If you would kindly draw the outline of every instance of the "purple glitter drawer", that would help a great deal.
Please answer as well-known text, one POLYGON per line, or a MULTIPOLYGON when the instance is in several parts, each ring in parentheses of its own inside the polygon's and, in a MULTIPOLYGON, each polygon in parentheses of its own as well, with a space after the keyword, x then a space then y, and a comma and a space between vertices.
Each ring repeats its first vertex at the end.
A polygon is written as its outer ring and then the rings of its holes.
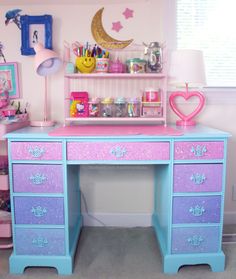
POLYGON ((15 221, 16 224, 47 224, 64 225, 64 202, 63 198, 47 197, 14 197, 14 201, 15 221))
POLYGON ((173 197, 173 211, 172 215, 173 219, 173 224, 194 223, 220 223, 221 207, 221 196, 203 196, 199 197, 173 197))
POLYGON ((12 142, 11 145, 11 156, 12 160, 33 160, 37 161, 44 160, 62 160, 62 143, 60 142, 12 142))
POLYGON ((172 228, 172 246, 171 250, 172 254, 191 253, 215 253, 219 251, 220 236, 220 232, 219 227, 194 227, 190 228, 172 228))
POLYGON ((14 192, 50 193, 63 193, 63 169, 62 165, 37 165, 17 164, 13 164, 13 186, 14 192))
POLYGON ((187 165, 174 165, 174 192, 207 192, 222 191, 223 164, 189 164, 187 165))
POLYGON ((223 159, 224 157, 224 143, 223 141, 221 142, 175 142, 174 147, 174 159, 177 160, 202 160, 219 159, 223 159))
POLYGON ((17 255, 65 255, 65 238, 64 229, 42 229, 20 228, 15 228, 15 235, 14 250, 17 255))
POLYGON ((169 142, 116 142, 118 143, 110 142, 98 142, 94 143, 82 142, 69 142, 67 145, 67 160, 94 160, 98 161, 107 160, 119 161, 145 160, 169 160, 170 157, 169 152, 169 142))

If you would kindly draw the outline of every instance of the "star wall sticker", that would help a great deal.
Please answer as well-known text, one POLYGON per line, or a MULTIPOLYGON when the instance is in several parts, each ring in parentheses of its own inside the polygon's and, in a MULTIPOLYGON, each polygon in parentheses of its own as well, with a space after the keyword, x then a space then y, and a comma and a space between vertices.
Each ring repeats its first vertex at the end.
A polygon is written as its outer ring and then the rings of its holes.
POLYGON ((121 28, 122 30, 123 27, 120 22, 121 21, 116 21, 118 22, 113 22, 112 25, 112 30, 117 31, 115 32, 119 32, 121 28))
POLYGON ((124 12, 122 14, 124 15, 125 19, 128 19, 133 17, 133 13, 134 11, 128 8, 126 8, 124 12))

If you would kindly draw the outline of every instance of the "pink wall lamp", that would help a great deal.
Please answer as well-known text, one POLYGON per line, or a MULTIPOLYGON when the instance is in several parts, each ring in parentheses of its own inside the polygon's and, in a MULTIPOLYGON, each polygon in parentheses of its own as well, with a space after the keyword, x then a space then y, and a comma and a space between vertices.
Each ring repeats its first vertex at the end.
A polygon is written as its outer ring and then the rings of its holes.
POLYGON ((50 75, 57 72, 60 68, 62 64, 62 62, 56 52, 53 51, 49 49, 44 48, 42 44, 38 43, 34 47, 36 54, 34 58, 35 65, 35 69, 38 75, 46 77, 45 78, 45 82, 44 101, 44 116, 43 120, 39 121, 31 121, 30 125, 33 126, 39 126, 43 127, 48 126, 52 126, 56 123, 53 121, 48 120, 48 97, 47 99, 48 93, 48 75, 50 75))
POLYGON ((196 124, 196 123, 193 119, 202 109, 205 103, 205 98, 202 92, 196 91, 189 91, 189 88, 198 88, 206 85, 205 71, 203 55, 202 51, 196 50, 190 50, 185 49, 173 51, 171 55, 169 77, 169 84, 178 87, 185 87, 185 91, 176 91, 171 94, 169 98, 169 103, 173 111, 178 115, 181 120, 176 120, 176 125, 181 126, 192 126, 196 124), (184 98, 185 102, 194 97, 198 99, 198 105, 190 114, 186 115, 177 107, 176 101, 178 97, 184 98))

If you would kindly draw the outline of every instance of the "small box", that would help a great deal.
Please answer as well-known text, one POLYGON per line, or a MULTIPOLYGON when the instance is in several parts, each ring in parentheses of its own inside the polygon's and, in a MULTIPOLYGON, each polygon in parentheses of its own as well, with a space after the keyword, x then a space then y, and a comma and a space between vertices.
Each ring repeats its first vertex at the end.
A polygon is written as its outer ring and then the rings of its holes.
POLYGON ((142 116, 145 117, 162 117, 163 113, 162 107, 161 107, 159 103, 151 102, 143 102, 142 105, 142 116))
POLYGON ((70 117, 88 117, 88 92, 71 92, 70 102, 71 100, 70 107, 70 117))

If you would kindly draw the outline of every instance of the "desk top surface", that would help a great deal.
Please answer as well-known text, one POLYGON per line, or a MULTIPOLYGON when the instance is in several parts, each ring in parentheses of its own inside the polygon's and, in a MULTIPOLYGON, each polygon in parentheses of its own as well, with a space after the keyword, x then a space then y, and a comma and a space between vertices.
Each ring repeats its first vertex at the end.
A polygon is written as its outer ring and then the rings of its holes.
POLYGON ((148 139, 176 139, 207 138, 226 138, 230 136, 230 133, 216 129, 200 125, 195 126, 183 127, 179 127, 172 125, 166 127, 159 125, 142 126, 136 125, 108 126, 96 125, 90 126, 70 126, 62 127, 64 126, 46 127, 31 127, 29 126, 12 132, 5 135, 6 138, 11 139, 51 139, 49 140, 58 139, 96 139, 100 138, 109 139, 139 139, 139 140, 143 138, 148 139))

